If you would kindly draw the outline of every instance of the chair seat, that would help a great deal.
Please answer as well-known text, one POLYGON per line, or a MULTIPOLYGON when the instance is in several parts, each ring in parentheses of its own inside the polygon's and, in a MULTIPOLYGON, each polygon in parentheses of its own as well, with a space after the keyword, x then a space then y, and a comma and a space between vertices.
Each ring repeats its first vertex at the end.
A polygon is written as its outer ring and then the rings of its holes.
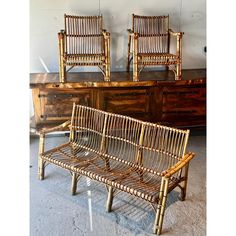
POLYGON ((138 53, 138 63, 140 64, 144 64, 163 65, 161 64, 169 65, 178 63, 179 59, 179 57, 178 56, 174 54, 164 53, 138 53))
POLYGON ((85 65, 89 64, 94 65, 103 65, 105 62, 105 55, 101 54, 66 54, 64 57, 64 61, 66 64, 67 65, 85 65))
MULTIPOLYGON (((161 181, 161 177, 146 171, 141 172, 141 170, 122 162, 122 160, 114 159, 109 159, 109 169, 105 164, 105 157, 98 151, 86 148, 78 148, 75 154, 72 153, 73 148, 71 143, 66 143, 42 154, 42 159, 48 162, 53 163, 59 166, 77 173, 85 175, 92 179, 97 180, 111 186, 136 196, 144 199, 152 203, 156 203, 158 199, 161 181)), ((177 185, 178 181, 173 179, 169 181, 169 188, 171 189, 177 185)))

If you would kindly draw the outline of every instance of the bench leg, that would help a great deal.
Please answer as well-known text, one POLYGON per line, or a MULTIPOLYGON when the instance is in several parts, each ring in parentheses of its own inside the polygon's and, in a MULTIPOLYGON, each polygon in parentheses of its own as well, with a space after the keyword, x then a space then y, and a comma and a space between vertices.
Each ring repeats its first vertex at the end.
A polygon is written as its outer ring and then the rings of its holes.
POLYGON ((72 195, 75 195, 76 193, 77 188, 78 174, 77 174, 73 172, 72 171, 72 176, 71 191, 72 195))
POLYGON ((110 185, 108 188, 108 197, 107 201, 106 210, 108 212, 112 211, 111 210, 113 199, 113 189, 110 185))
POLYGON ((158 207, 156 215, 153 229, 153 233, 156 234, 160 235, 161 234, 163 222, 165 209, 166 205, 166 203, 168 192, 168 179, 164 178, 162 178, 161 186, 160 190, 158 203, 158 207))
POLYGON ((41 156, 44 151, 45 140, 45 136, 44 134, 40 134, 39 143, 39 148, 38 163, 38 177, 41 181, 42 180, 44 179, 44 175, 45 171, 44 172, 45 166, 45 160, 44 162, 42 158, 41 157, 41 156))
POLYGON ((188 171, 189 165, 188 163, 185 167, 185 171, 184 169, 185 173, 184 175, 185 181, 184 179, 183 187, 179 188, 181 189, 180 200, 183 201, 185 200, 186 196, 187 185, 188 179, 188 171))
POLYGON ((45 161, 43 161, 41 157, 39 157, 38 166, 38 179, 40 180, 44 180, 45 172, 45 161))

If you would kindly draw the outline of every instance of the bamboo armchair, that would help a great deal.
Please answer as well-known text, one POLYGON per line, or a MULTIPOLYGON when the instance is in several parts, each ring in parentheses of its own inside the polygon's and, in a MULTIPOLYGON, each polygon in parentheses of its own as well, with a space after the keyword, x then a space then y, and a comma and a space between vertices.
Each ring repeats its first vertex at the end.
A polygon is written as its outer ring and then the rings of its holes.
POLYGON ((96 66, 100 69, 104 76, 104 81, 110 81, 110 33, 103 29, 103 20, 102 16, 73 16, 64 14, 65 30, 61 30, 58 34, 59 48, 59 61, 60 69, 59 67, 60 81, 62 83, 66 82, 66 73, 71 69, 76 66, 96 66), (67 71, 67 66, 71 67, 67 71))
POLYGON ((110 212, 115 191, 122 191, 140 198, 150 203, 157 214, 154 221, 153 233, 161 234, 166 203, 168 193, 178 186, 181 190, 180 200, 185 200, 188 177, 188 169, 190 160, 194 157, 194 153, 185 153, 189 135, 189 130, 181 130, 142 121, 129 117, 106 112, 92 108, 73 104, 72 119, 55 128, 42 131, 40 135, 39 156, 39 179, 44 179, 46 164, 51 163, 70 171, 72 175, 72 180, 71 191, 73 195, 76 193, 77 183, 81 176, 86 176, 94 180, 104 183, 108 191, 106 210, 110 212), (68 142, 47 151, 44 150, 45 134, 57 130, 65 129, 66 127, 70 129, 70 136, 68 142))
POLYGON ((173 32, 169 27, 169 16, 140 16, 132 14, 132 30, 128 28, 128 46, 127 69, 128 73, 130 69, 130 64, 133 59, 133 81, 139 81, 139 74, 145 66, 157 66, 162 65, 166 66, 167 71, 169 69, 173 70, 175 76, 175 80, 181 80, 182 60, 182 40, 183 32, 173 32), (171 36, 176 37, 176 53, 170 53, 170 42, 171 36))

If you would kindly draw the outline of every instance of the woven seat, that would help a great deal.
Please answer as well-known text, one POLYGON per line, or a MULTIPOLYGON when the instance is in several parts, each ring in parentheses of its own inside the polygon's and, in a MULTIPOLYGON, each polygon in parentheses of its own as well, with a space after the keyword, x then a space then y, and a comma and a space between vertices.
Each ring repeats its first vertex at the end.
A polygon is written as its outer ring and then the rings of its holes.
MULTIPOLYGON (((122 191, 132 194, 143 199, 152 203, 156 203, 158 199, 158 193, 160 189, 161 177, 147 171, 143 171, 135 165, 131 163, 123 163, 123 160, 118 158, 110 159, 110 167, 108 170, 105 165, 104 156, 87 149, 83 148, 76 150, 76 154, 72 154, 73 152, 73 143, 68 143, 57 147, 43 154, 42 158, 46 161, 54 164, 65 169, 81 174, 104 183, 122 191), (142 172, 142 179, 139 177, 142 172)), ((169 183, 169 187, 170 189, 176 184, 175 179, 172 179, 169 183)))
POLYGON ((191 153, 185 155, 189 132, 188 130, 181 130, 141 121, 130 117, 114 114, 83 106, 74 104, 72 114, 71 120, 56 128, 43 130, 40 136, 39 163, 39 178, 44 179, 44 172, 46 163, 52 163, 64 169, 69 170, 72 174, 72 194, 75 194, 79 177, 85 176, 105 184, 108 188, 107 212, 111 210, 113 196, 114 190, 119 190, 143 199, 157 207, 156 218, 154 224, 154 233, 161 233, 167 194, 176 187, 181 188, 181 199, 185 200, 189 162, 195 154, 191 153), (44 152, 44 139, 46 133, 58 130, 64 130, 66 126, 70 128, 70 136, 68 142, 44 152))
POLYGON ((177 56, 173 54, 163 53, 164 54, 156 53, 139 53, 138 56, 138 64, 143 65, 161 65, 165 64, 166 65, 175 65, 177 62, 178 61, 178 57, 177 56))
POLYGON ((183 32, 173 32, 169 27, 169 16, 140 16, 132 14, 132 29, 128 29, 128 45, 127 68, 128 73, 130 69, 130 64, 133 60, 133 81, 139 81, 139 73, 147 66, 165 66, 166 69, 170 69, 174 72, 175 76, 175 80, 181 80, 182 60, 182 40, 183 32), (171 36, 176 37, 176 50, 172 53, 170 53, 170 42, 171 36))
POLYGON ((104 55, 100 54, 93 54, 79 55, 69 54, 65 56, 66 63, 67 65, 72 66, 74 65, 79 66, 87 65, 88 63, 92 65, 98 65, 102 66, 106 64, 104 62, 105 58, 104 55))
POLYGON ((60 82, 66 82, 66 73, 75 66, 96 66, 100 69, 104 76, 104 81, 110 81, 110 33, 103 29, 103 16, 74 16, 65 14, 64 17, 65 25, 65 29, 58 33, 59 47, 60 78, 60 82), (68 65, 71 68, 67 69, 68 65))

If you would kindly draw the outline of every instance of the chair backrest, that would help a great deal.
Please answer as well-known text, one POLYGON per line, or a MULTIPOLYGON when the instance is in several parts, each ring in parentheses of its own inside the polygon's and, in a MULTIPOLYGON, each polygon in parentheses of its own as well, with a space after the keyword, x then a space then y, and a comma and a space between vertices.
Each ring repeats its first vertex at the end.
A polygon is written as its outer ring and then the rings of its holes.
POLYGON ((103 38, 102 34, 103 20, 102 15, 98 16, 73 16, 64 14, 65 26, 66 42, 65 49, 68 54, 99 54, 103 52, 103 38))
POLYGON ((132 24, 132 28, 134 32, 139 34, 139 45, 138 49, 140 53, 168 53, 169 51, 169 35, 168 31, 169 27, 169 16, 164 16, 166 15, 160 16, 143 16, 135 15, 133 14, 132 24))

